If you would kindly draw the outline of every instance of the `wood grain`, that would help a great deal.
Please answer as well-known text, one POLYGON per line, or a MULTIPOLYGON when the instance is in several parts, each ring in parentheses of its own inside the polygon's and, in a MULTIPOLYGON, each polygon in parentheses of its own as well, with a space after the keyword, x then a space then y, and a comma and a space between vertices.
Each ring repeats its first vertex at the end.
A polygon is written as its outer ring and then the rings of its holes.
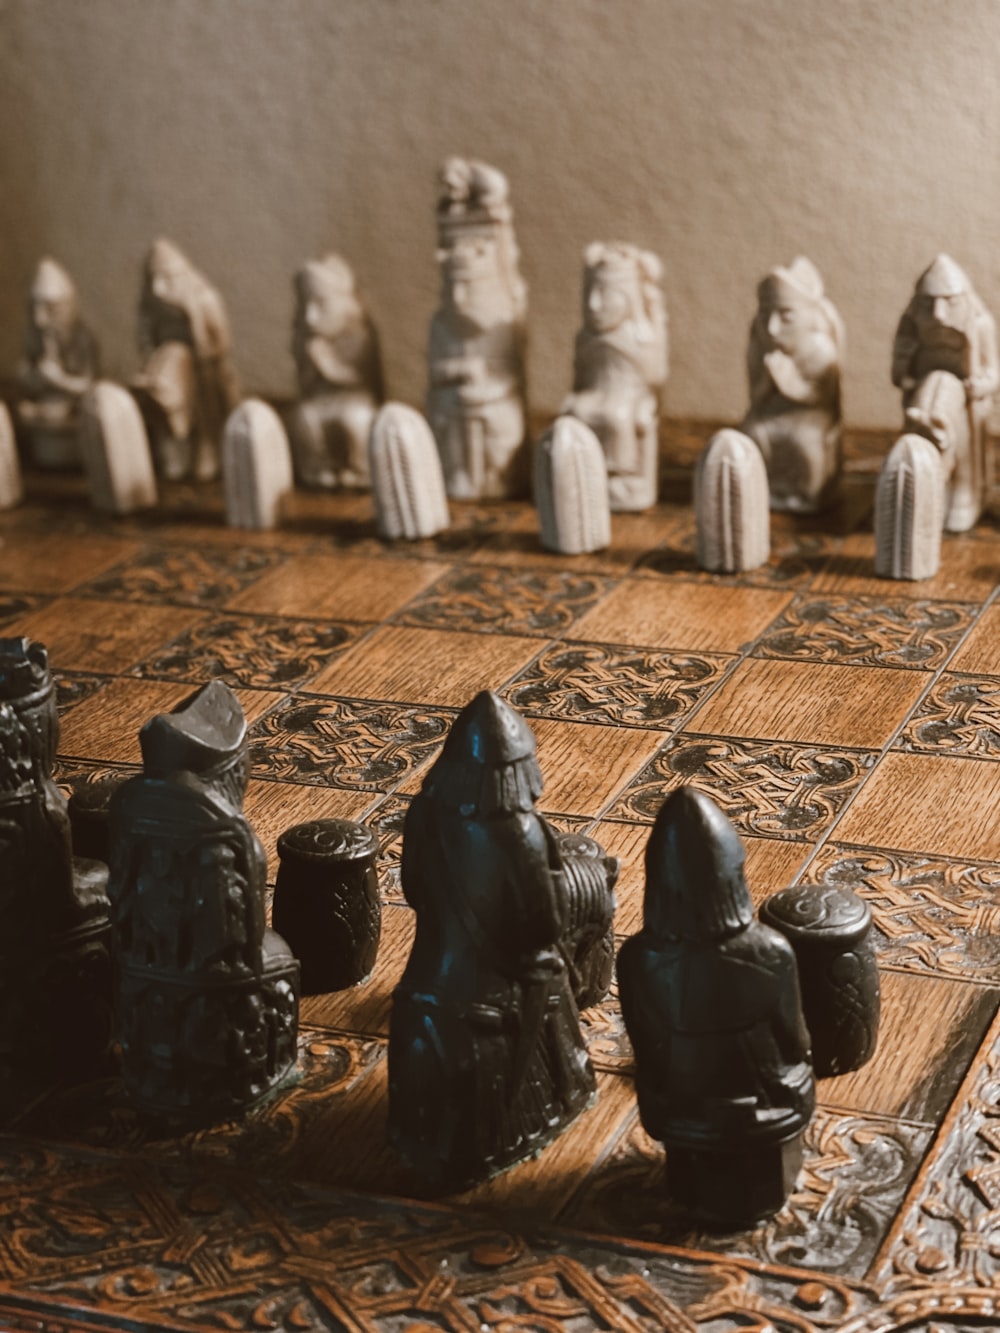
POLYGON ((448 566, 428 561, 383 560, 358 556, 310 554, 295 556, 264 575, 251 586, 232 598, 229 604, 232 608, 277 615, 369 621, 378 621, 397 610, 448 570, 448 566))
POLYGON ((635 774, 656 748, 661 738, 654 732, 624 727, 613 727, 539 719, 532 722, 538 746, 538 757, 545 783, 539 805, 545 810, 572 815, 597 815, 624 783, 635 774))
POLYGON ((623 581, 596 607, 584 616, 573 629, 572 638, 649 647, 735 652, 762 633, 791 600, 787 592, 681 582, 666 584, 638 578, 623 581))
POLYGON ((19 532, 0 538, 0 584, 7 588, 45 593, 60 593, 79 586, 117 563, 129 560, 142 549, 139 543, 106 535, 74 532, 72 523, 64 523, 61 531, 19 532))
POLYGON ((949 662, 950 671, 1000 675, 1000 602, 995 602, 984 611, 977 624, 949 662))
POLYGON ((539 640, 513 636, 389 626, 377 630, 309 683, 309 692, 367 699, 425 703, 461 708, 482 689, 498 689, 537 653, 539 640))
POLYGON ((891 752, 886 755, 832 831, 831 840, 856 845, 985 860, 1000 860, 1000 762, 891 752))
POLYGON ((143 657, 206 619, 206 613, 188 609, 94 599, 79 601, 58 599, 49 605, 26 616, 19 623, 20 632, 45 644, 49 650, 50 662, 60 669, 124 674, 143 657))
POLYGON ((759 659, 750 659, 741 663, 686 724, 682 730, 704 734, 878 749, 888 742, 916 704, 928 683, 923 674, 911 671, 759 659))

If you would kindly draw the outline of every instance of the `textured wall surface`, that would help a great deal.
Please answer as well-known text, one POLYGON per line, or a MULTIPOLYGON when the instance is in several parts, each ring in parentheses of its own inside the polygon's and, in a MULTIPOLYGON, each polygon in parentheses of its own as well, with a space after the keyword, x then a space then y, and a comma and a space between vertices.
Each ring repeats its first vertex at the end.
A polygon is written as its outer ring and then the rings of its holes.
POLYGON ((664 258, 673 350, 667 405, 673 414, 738 418, 745 402, 743 353, 757 279, 772 265, 804 252, 818 264, 848 326, 846 411, 853 425, 892 425, 899 419, 887 369, 894 325, 917 274, 941 247, 965 264, 991 309, 1000 306, 1000 3, 982 0, 477 0, 0 0, 0 233, 0 367, 9 373, 18 355, 24 294, 38 256, 50 251, 74 272, 112 374, 125 377, 135 368, 134 315, 142 253, 156 233, 175 238, 223 292, 232 316, 237 363, 249 387, 269 394, 290 390, 291 273, 302 260, 336 248, 354 263, 380 325, 392 395, 420 403, 427 322, 436 301, 433 210, 435 165, 450 152, 477 156, 504 168, 511 178, 523 266, 530 288, 531 390, 536 406, 555 408, 568 387, 584 244, 595 239, 632 239, 664 258))

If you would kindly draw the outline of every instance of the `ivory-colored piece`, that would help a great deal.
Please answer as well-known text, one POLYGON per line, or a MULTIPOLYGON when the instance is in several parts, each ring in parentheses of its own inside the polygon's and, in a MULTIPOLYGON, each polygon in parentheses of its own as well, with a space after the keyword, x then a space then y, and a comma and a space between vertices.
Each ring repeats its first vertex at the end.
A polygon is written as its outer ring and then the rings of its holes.
POLYGON ((223 433, 222 462, 227 524, 232 527, 260 530, 270 530, 279 523, 294 486, 291 452, 285 430, 276 412, 260 399, 249 398, 229 415, 223 433))
POLYGON ((42 258, 36 272, 28 299, 28 318, 23 357, 19 367, 16 412, 25 435, 32 463, 41 468, 65 468, 79 465, 79 433, 81 400, 98 374, 98 347, 92 332, 80 316, 77 290, 69 273, 54 259, 42 258))
POLYGON ((289 434, 297 479, 305 486, 326 489, 369 486, 368 443, 372 423, 383 397, 381 360, 376 330, 357 289, 352 269, 342 257, 332 254, 304 265, 295 276, 296 308, 292 346, 299 380, 300 401, 289 418, 289 434))
POLYGON ((835 306, 825 295, 821 274, 807 258, 797 257, 789 267, 775 267, 758 286, 758 311, 751 325, 747 357, 751 407, 740 428, 758 444, 767 466, 771 509, 810 513, 827 507, 838 500, 843 454, 841 420, 840 377, 845 344, 843 323, 835 306))
POLYGON ((145 416, 157 471, 167 479, 212 480, 219 471, 219 443, 226 418, 240 401, 240 386, 230 359, 230 335, 226 311, 219 293, 172 242, 159 238, 147 254, 139 313, 138 341, 144 369, 132 382, 145 416))
POLYGON ((0 510, 14 507, 23 500, 23 487, 14 429, 10 414, 6 406, 0 402, 0 510))
POLYGON ((583 288, 583 325, 576 338, 573 391, 564 402, 562 411, 577 417, 594 431, 605 453, 611 508, 616 511, 639 511, 653 506, 657 500, 659 396, 667 377, 668 359, 667 318, 662 291, 662 265, 655 255, 631 245, 594 243, 586 249, 583 288))
POLYGON ((526 292, 519 270, 507 179, 499 170, 482 163, 452 157, 442 165, 437 213, 438 252, 442 281, 440 305, 430 327, 427 414, 440 452, 448 495, 457 499, 490 499, 516 496, 527 490, 529 460, 526 424, 524 359, 526 292))
POLYGON ((756 568, 767 561, 770 553, 770 525, 767 472, 761 452, 753 439, 736 429, 724 429, 713 435, 702 452, 695 471, 694 494, 696 517, 696 558, 700 568, 719 573, 734 573, 756 568))
POLYGON ((986 425, 1000 377, 995 321, 972 286, 967 274, 950 256, 940 253, 919 279, 910 302, 899 321, 893 348, 892 382, 903 391, 904 428, 924 434, 940 447, 947 486, 944 525, 949 532, 963 532, 973 527, 982 510, 989 482, 986 425), (961 396, 940 380, 928 390, 925 380, 940 372, 958 381, 963 391, 961 396), (928 412, 937 416, 937 424, 930 423, 928 412))
POLYGON ((433 536, 449 527, 450 517, 440 459, 430 427, 419 412, 401 403, 387 403, 377 414, 370 434, 369 457, 378 534, 389 540, 403 539, 414 540, 433 536))
POLYGON ((590 552, 606 548, 612 540, 607 466, 599 438, 591 428, 574 416, 564 415, 557 419, 537 443, 534 461, 534 493, 539 514, 542 546, 567 555, 590 552))
POLYGON ((157 489, 151 453, 142 415, 134 398, 122 386, 102 379, 84 397, 81 410, 80 446, 84 469, 89 482, 92 506, 103 512, 120 515, 155 506, 157 502, 157 489))
POLYGON ((888 578, 916 580, 933 577, 939 570, 944 501, 944 486, 939 452, 935 445, 922 435, 903 434, 887 455, 878 480, 875 507, 876 574, 888 578))

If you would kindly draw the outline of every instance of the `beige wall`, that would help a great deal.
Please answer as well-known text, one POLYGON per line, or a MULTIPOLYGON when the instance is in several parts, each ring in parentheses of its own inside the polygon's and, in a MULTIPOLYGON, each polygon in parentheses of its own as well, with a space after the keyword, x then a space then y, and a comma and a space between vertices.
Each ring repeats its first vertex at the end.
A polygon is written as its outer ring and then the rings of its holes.
POLYGON ((664 257, 673 346, 668 408, 676 414, 735 418, 744 405, 743 348, 757 280, 768 267, 804 251, 818 264, 848 326, 846 408, 854 425, 896 424, 899 409, 886 377, 892 332, 915 276, 945 246, 968 268, 987 304, 1000 313, 1000 5, 997 0, 308 0, 0 0, 0 236, 0 368, 9 372, 18 354, 24 293, 38 255, 50 251, 73 270, 113 375, 131 373, 139 261, 155 233, 171 235, 222 290, 232 315, 237 362, 250 388, 273 394, 289 390, 290 275, 302 259, 337 248, 355 264, 381 328, 392 395, 420 402, 426 325, 437 297, 432 214, 436 163, 449 152, 481 156, 509 173, 530 300, 532 397, 538 406, 555 408, 568 386, 583 245, 594 239, 632 239, 664 257))

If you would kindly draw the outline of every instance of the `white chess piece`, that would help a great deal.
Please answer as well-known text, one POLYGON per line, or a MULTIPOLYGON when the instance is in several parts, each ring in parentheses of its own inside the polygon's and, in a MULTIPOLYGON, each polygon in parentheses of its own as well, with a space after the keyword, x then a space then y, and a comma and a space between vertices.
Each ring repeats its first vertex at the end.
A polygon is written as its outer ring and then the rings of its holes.
POLYGON ((227 419, 223 435, 222 464, 227 522, 228 526, 260 530, 272 529, 278 524, 294 486, 291 453, 285 430, 276 412, 260 399, 250 398, 239 405, 227 419))
POLYGON ((429 425, 419 412, 401 403, 388 403, 380 409, 373 423, 369 441, 369 462, 378 534, 387 540, 427 538, 445 530, 450 522, 444 479, 439 453, 429 425))
POLYGON ((770 523, 768 477, 763 457, 754 440, 736 429, 724 429, 714 434, 706 445, 697 463, 694 484, 697 535, 696 558, 700 568, 719 573, 735 573, 756 568, 767 561, 770 551, 770 523))
POLYGON ((93 507, 104 512, 121 516, 157 504, 157 489, 151 451, 141 412, 135 400, 127 390, 113 382, 102 379, 86 392, 81 403, 80 448, 83 465, 89 483, 93 507))
POLYGON ((945 512, 945 484, 938 449, 929 439, 916 434, 904 434, 888 453, 879 476, 875 504, 876 574, 895 579, 927 579, 937 573, 940 563, 941 538, 945 512))
POLYGON ((534 460, 534 493, 539 514, 541 544, 548 549, 565 554, 592 552, 607 547, 611 540, 611 526, 608 475, 604 452, 595 431, 574 415, 559 416, 537 443, 534 460))

